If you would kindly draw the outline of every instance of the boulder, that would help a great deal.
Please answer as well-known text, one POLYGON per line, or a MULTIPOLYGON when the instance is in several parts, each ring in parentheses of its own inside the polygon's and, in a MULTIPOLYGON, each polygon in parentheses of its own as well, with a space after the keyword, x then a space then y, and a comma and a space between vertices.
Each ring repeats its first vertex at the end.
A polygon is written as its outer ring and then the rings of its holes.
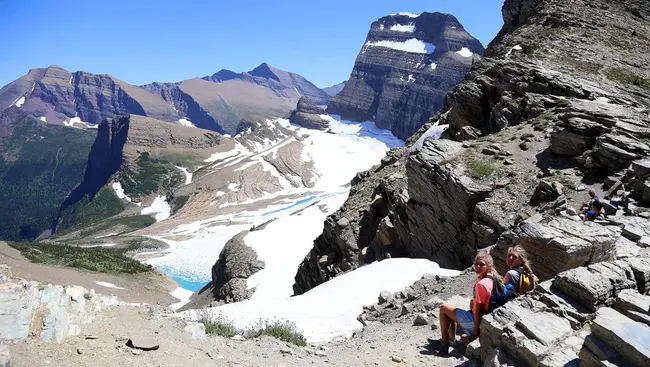
POLYGON ((183 330, 190 335, 192 339, 198 339, 200 340, 205 339, 206 336, 205 325, 201 323, 197 322, 189 322, 185 327, 183 330))
POLYGON ((635 321, 644 323, 650 326, 650 296, 643 295, 634 290, 623 290, 618 296, 614 305, 615 309, 635 321))
POLYGON ((414 326, 424 326, 429 324, 429 319, 426 313, 420 313, 422 314, 418 314, 414 320, 413 325, 414 326))
POLYGON ((588 266, 576 268, 559 274, 555 279, 554 286, 593 312, 603 306, 611 306, 620 292, 627 289, 635 290, 637 286, 633 273, 628 263, 624 261, 615 261, 611 262, 603 262, 588 266))
POLYGON ((650 337, 650 326, 636 322, 611 308, 603 307, 597 311, 596 317, 591 325, 591 330, 594 336, 620 355, 627 365, 632 366, 646 366, 650 365, 650 337))
POLYGON ((329 122, 320 116, 326 114, 325 110, 315 104, 312 100, 305 96, 303 96, 298 100, 297 109, 292 112, 289 119, 291 123, 310 129, 325 130, 329 129, 329 122))
POLYGON ((591 222, 577 222, 565 217, 557 217, 543 222, 523 221, 509 231, 503 233, 491 251, 492 256, 498 269, 505 270, 505 260, 508 248, 517 245, 523 246, 527 251, 532 262, 535 274, 543 280, 549 279, 564 271, 588 264, 615 259, 616 255, 615 245, 618 235, 604 227, 591 222))

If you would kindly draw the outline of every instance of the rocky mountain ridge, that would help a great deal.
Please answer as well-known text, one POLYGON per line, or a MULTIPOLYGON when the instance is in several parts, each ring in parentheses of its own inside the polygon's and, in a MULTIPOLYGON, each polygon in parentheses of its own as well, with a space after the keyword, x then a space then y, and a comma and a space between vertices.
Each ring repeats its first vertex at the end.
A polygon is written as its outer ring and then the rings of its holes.
POLYGON ((31 69, 29 73, 0 89, 0 109, 4 110, 10 107, 16 107, 45 122, 83 128, 94 127, 106 118, 114 118, 129 114, 146 116, 165 121, 176 122, 234 135, 237 125, 242 118, 284 117, 293 109, 301 96, 306 96, 325 106, 329 97, 326 92, 317 87, 300 75, 284 71, 264 63, 249 72, 239 74, 225 70, 203 78, 196 78, 174 83, 153 83, 141 86, 130 85, 110 75, 89 73, 84 71, 70 72, 55 65, 38 69, 31 69))
MULTIPOLYGON (((361 174, 354 182, 351 197, 343 207, 326 221, 324 231, 298 271, 294 289, 297 295, 331 278, 388 254, 394 256, 424 257, 438 262, 441 266, 463 269, 470 264, 477 250, 493 245, 503 233, 524 219, 536 216, 555 216, 569 208, 579 209, 589 187, 613 202, 608 215, 634 218, 647 210, 645 159, 650 152, 647 142, 650 123, 648 112, 648 70, 641 65, 650 44, 641 42, 634 47, 622 39, 633 33, 641 40, 648 29, 649 9, 646 3, 627 1, 614 4, 597 1, 560 2, 556 1, 511 1, 503 3, 504 27, 486 51, 485 58, 474 64, 467 77, 445 97, 445 107, 406 144, 411 145, 431 127, 449 125, 441 141, 426 139, 406 157, 399 150, 393 153, 397 178, 390 180, 381 173, 386 165, 361 174), (566 58, 577 51, 581 58, 566 58)), ((582 265, 598 260, 586 258, 582 265)), ((558 269, 544 275, 550 278, 558 269)))
POLYGON ((453 15, 437 13, 424 13, 419 15, 409 14, 396 14, 383 17, 372 23, 368 36, 357 58, 349 80, 339 94, 332 98, 328 107, 328 113, 340 116, 344 119, 356 121, 374 121, 378 127, 388 129, 401 139, 409 138, 442 107, 445 94, 461 80, 474 61, 483 54, 483 46, 467 32, 453 15))

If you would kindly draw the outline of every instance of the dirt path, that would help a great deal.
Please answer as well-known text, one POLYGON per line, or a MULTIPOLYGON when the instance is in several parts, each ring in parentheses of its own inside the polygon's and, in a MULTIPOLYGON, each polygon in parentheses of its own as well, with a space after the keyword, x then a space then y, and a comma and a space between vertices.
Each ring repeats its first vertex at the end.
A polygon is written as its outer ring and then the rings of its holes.
POLYGON ((218 337, 209 336, 204 340, 195 340, 183 330, 186 322, 156 315, 147 308, 120 307, 102 314, 90 325, 84 327, 82 335, 66 338, 61 345, 46 343, 32 339, 14 344, 10 346, 13 367, 54 366, 195 366, 383 366, 391 365, 420 366, 453 366, 470 364, 458 350, 446 358, 436 357, 426 347, 428 338, 439 338, 439 333, 431 330, 430 326, 412 327, 410 319, 391 324, 372 324, 353 338, 345 341, 319 346, 297 347, 269 337, 240 341, 218 337), (159 343, 160 349, 153 351, 134 351, 125 345, 127 340, 135 335, 153 338, 159 343), (403 362, 394 362, 392 356, 398 356, 403 362), (93 335, 97 339, 86 339, 86 335, 93 335))
POLYGON ((160 272, 156 271, 147 274, 116 276, 68 268, 53 267, 32 263, 21 255, 19 251, 8 246, 6 242, 0 241, 0 264, 5 264, 9 266, 14 276, 46 284, 63 285, 77 285, 89 289, 93 289, 102 294, 112 294, 118 296, 120 300, 128 302, 145 303, 165 306, 178 301, 168 294, 177 287, 175 282, 160 272), (119 289, 100 285, 96 282, 108 283, 124 289, 119 289))

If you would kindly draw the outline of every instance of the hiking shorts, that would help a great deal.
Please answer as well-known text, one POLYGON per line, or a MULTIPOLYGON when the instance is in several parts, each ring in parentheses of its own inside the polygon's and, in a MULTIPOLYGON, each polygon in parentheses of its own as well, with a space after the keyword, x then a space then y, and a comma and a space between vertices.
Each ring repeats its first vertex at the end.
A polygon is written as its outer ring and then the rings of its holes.
POLYGON ((472 312, 468 310, 463 310, 459 308, 455 310, 456 314, 456 317, 460 326, 465 333, 469 335, 473 333, 474 329, 474 316, 472 312))

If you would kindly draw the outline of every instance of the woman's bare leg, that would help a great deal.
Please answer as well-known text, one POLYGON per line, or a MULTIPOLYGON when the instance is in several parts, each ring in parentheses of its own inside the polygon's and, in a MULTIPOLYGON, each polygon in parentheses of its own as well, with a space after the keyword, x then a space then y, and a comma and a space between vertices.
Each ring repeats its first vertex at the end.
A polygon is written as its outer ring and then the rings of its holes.
POLYGON ((457 307, 451 304, 443 304, 440 308, 439 318, 440 320, 440 327, 442 338, 443 343, 448 343, 449 339, 455 339, 456 325, 458 322, 456 315, 456 311, 457 307), (454 329, 452 334, 451 330, 449 329, 454 329))

